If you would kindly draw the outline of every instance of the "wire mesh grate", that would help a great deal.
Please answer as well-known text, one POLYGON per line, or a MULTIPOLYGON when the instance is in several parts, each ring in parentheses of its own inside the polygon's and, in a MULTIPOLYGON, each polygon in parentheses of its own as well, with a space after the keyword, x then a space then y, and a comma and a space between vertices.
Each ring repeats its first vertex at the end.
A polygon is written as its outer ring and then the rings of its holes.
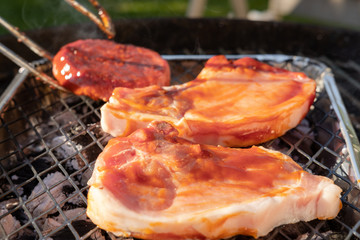
MULTIPOLYGON (((86 216, 87 193, 88 189, 87 182, 91 175, 95 160, 106 144, 110 136, 102 131, 100 125, 100 108, 103 103, 81 96, 77 96, 52 89, 29 76, 0 117, 0 239, 118 239, 114 236, 96 227, 86 216)), ((349 157, 344 139, 339 127, 339 121, 321 81, 321 72, 309 62, 291 60, 279 62, 269 60, 268 63, 295 71, 304 71, 318 81, 316 100, 306 118, 295 128, 287 132, 284 136, 264 144, 266 147, 278 150, 289 155, 306 170, 312 173, 329 177, 343 189, 342 197, 343 209, 334 220, 316 220, 285 225, 277 228, 261 239, 356 239, 360 237, 360 191, 353 183, 349 157)), ((172 73, 172 84, 177 84, 193 80, 203 67, 205 60, 186 57, 170 56, 169 61, 172 73)), ((237 236, 230 239, 253 239, 245 236, 237 236)))

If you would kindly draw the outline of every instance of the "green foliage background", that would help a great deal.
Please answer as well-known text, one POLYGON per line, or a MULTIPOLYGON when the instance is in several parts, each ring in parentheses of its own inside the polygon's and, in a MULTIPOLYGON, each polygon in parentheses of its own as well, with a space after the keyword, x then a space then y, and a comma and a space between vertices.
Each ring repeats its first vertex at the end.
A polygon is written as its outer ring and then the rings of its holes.
MULTIPOLYGON (((46 27, 85 22, 89 21, 88 19, 73 9, 63 0, 2 0, 0 4, 0 16, 12 24, 18 27, 23 31, 33 29, 37 29, 46 27)), ((188 0, 98 0, 108 12, 113 19, 134 18, 147 18, 170 17, 185 17, 186 9, 188 4, 188 0)), ((208 0, 205 12, 203 17, 228 17, 232 10, 229 0, 208 0)), ((267 0, 251 0, 247 2, 250 9, 255 9, 262 10, 267 8, 267 0)), ((87 0, 79 0, 77 1, 85 5, 90 9, 94 9, 89 4, 87 0)), ((7 34, 6 30, 0 27, 0 34, 7 34)))

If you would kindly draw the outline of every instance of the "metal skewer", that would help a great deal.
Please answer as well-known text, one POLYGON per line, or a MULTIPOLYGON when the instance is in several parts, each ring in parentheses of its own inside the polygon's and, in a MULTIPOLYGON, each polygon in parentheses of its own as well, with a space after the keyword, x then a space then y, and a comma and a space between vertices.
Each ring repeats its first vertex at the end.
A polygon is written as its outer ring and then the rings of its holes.
MULTIPOLYGON (((18 71, 27 71, 32 73, 41 80, 46 83, 62 91, 69 92, 68 90, 59 85, 57 81, 46 74, 38 70, 21 57, 1 43, 0 44, 0 52, 16 64, 21 67, 18 71)), ((23 33, 6 21, 0 16, 0 24, 12 33, 18 40, 22 42, 27 46, 35 53, 41 57, 48 59, 51 63, 53 57, 50 53, 34 42, 23 33)), ((14 78, 0 97, 0 112, 1 112, 23 82, 26 79, 23 77, 14 78)))
MULTIPOLYGON (((114 25, 113 24, 110 17, 105 9, 101 6, 97 0, 87 0, 97 9, 100 19, 96 17, 96 16, 75 0, 64 0, 78 11, 89 18, 91 20, 105 33, 107 34, 108 38, 113 38, 115 35, 114 25)), ((22 32, 19 31, 17 27, 13 26, 0 16, 0 24, 6 28, 9 31, 16 37, 17 37, 18 41, 23 42, 27 46, 35 53, 41 57, 48 59, 51 62, 54 56, 37 44, 28 37, 22 32)))
POLYGON ((97 0, 88 0, 97 10, 98 11, 98 15, 100 19, 82 5, 75 0, 63 0, 66 2, 79 12, 86 16, 91 20, 105 33, 106 33, 109 39, 114 38, 115 34, 114 26, 112 22, 110 17, 105 9, 101 6, 97 0))
POLYGON ((59 85, 59 83, 55 80, 44 73, 39 71, 30 64, 25 60, 14 52, 1 43, 0 44, 0 52, 10 59, 11 60, 17 65, 26 69, 42 80, 46 83, 60 90, 68 92, 68 90, 59 85))
POLYGON ((50 61, 52 61, 53 57, 50 53, 34 42, 29 38, 22 32, 19 31, 17 27, 14 26, 9 23, 4 19, 1 16, 0 19, 0 24, 6 28, 9 31, 16 37, 17 37, 18 41, 23 43, 27 46, 35 53, 40 56, 49 60, 50 61))
MULTIPOLYGON (((109 38, 113 38, 115 35, 114 27, 112 23, 111 19, 105 9, 101 6, 97 0, 89 0, 90 3, 97 9, 100 19, 75 0, 64 0, 68 3, 81 13, 90 18, 101 30, 107 34, 109 38)), ((10 59, 16 64, 32 73, 36 76, 43 81, 60 90, 68 92, 68 90, 59 85, 57 81, 43 72, 39 71, 17 54, 0 43, 0 52, 10 59)), ((0 16, 0 25, 4 26, 7 30, 15 36, 19 41, 23 43, 28 47, 35 53, 41 57, 45 58, 52 62, 54 56, 37 44, 28 37, 16 27, 7 22, 7 21, 0 16)), ((10 84, 11 88, 9 91, 13 92, 15 86, 19 87, 19 84, 10 84)))

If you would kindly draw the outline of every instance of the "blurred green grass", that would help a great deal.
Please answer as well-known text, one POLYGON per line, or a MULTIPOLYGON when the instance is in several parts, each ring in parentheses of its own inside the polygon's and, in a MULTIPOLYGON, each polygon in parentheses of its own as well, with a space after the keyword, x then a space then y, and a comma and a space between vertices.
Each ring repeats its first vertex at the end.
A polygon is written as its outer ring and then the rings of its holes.
MULTIPOLYGON (((71 8, 64 0, 3 0, 0 4, 0 16, 13 25, 17 26, 23 31, 47 27, 88 22, 90 20, 71 8)), ((108 12, 113 20, 119 19, 140 18, 178 17, 185 17, 186 10, 189 0, 100 0, 99 1, 108 12)), ((203 17, 227 17, 232 10, 229 0, 208 0, 205 12, 203 17)), ((267 8, 267 0, 252 0, 248 2, 249 9, 263 10, 267 8)), ((86 0, 78 0, 82 4, 86 5, 89 9, 93 9, 86 0)), ((0 34, 7 34, 7 31, 2 27, 0 27, 0 34)))

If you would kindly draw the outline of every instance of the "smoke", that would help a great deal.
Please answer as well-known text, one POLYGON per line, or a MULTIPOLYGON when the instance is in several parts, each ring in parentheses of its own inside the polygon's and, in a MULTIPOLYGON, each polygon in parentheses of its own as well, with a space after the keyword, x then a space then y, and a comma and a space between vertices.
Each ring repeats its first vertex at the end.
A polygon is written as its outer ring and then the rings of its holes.
MULTIPOLYGON (((63 0, 53 0, 49 1, 39 0, 26 0, 22 2, 21 10, 19 9, 17 10, 21 12, 21 18, 24 24, 24 29, 38 29, 51 26, 57 26, 82 23, 91 21, 89 19, 78 12, 63 0)), ((90 9, 93 9, 88 5, 88 1, 78 1, 80 2, 90 9)))

